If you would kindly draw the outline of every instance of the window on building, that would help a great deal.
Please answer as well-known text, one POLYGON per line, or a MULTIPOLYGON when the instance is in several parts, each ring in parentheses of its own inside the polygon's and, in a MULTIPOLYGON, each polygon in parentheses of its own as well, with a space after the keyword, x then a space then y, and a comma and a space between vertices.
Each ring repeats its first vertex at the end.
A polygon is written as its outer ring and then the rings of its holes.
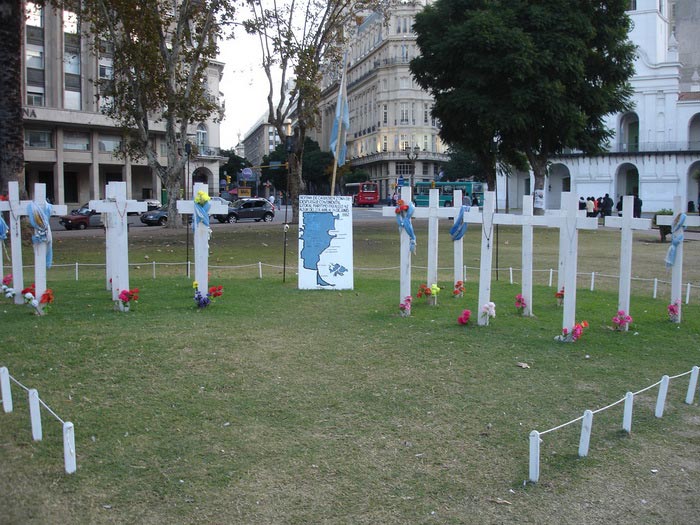
POLYGON ((200 123, 197 127, 196 134, 197 146, 201 149, 208 147, 208 133, 206 125, 200 123))
POLYGON ((86 132, 72 132, 66 131, 63 135, 63 150, 80 151, 90 151, 90 135, 86 132))
POLYGON ((400 80, 400 88, 402 89, 406 89, 410 88, 410 79, 407 77, 401 77, 400 80))
POLYGON ((422 165, 422 172, 423 176, 428 176, 429 174, 429 164, 425 162, 423 162, 422 165))
POLYGON ((409 108, 408 103, 401 103, 400 106, 400 124, 404 125, 409 124, 409 108))
POLYGON ((637 4, 636 0, 629 0, 628 6, 628 10, 635 10, 637 9, 636 2, 637 4))
POLYGON ((44 51, 43 47, 31 44, 27 44, 25 52, 26 54, 26 67, 28 68, 39 69, 44 70, 44 51))
POLYGON ((405 151, 409 149, 410 148, 410 144, 408 139, 408 135, 402 134, 400 137, 399 146, 401 151, 405 151))
POLYGON ((63 11, 63 27, 64 33, 74 34, 78 34, 78 18, 76 13, 69 11, 63 11))
POLYGON ((24 135, 25 137, 25 148, 53 148, 52 136, 52 132, 48 130, 37 130, 25 129, 24 135))
POLYGON ((98 141, 98 148, 100 152, 112 153, 120 150, 121 146, 121 137, 117 136, 109 135, 100 135, 98 141))
POLYGON ((27 2, 25 11, 26 17, 26 24, 30 26, 39 27, 44 27, 43 12, 43 8, 39 5, 34 2, 27 2))
POLYGON ((64 109, 77 110, 82 110, 81 99, 81 93, 78 91, 64 90, 64 109))
POLYGON ((425 103, 424 105, 423 112, 423 120, 424 124, 428 124, 429 120, 429 115, 430 111, 429 108, 429 104, 425 103))
POLYGON ((111 59, 100 59, 99 70, 99 78, 103 80, 113 80, 113 67, 111 59))
POLYGON ((412 163, 407 161, 400 161, 396 163, 396 175, 412 175, 412 163))
POLYGON ((28 106, 45 106, 44 88, 36 86, 27 86, 27 93, 26 102, 28 106))
POLYGON ((79 53, 66 51, 64 54, 64 73, 78 75, 80 74, 80 57, 79 53))
POLYGON ((388 150, 388 137, 385 135, 383 135, 382 138, 382 151, 385 152, 388 150))
POLYGON ((382 121, 385 126, 388 122, 388 105, 386 104, 384 104, 382 108, 382 112, 383 116, 382 121))
POLYGON ((428 151, 429 142, 428 135, 424 135, 423 138, 423 149, 424 151, 428 151))

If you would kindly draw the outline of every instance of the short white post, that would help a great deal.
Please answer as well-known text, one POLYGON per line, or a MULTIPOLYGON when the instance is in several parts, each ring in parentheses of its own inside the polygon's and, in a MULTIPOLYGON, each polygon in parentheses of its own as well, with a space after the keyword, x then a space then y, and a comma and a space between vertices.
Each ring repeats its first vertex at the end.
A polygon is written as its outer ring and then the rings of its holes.
POLYGON ((590 291, 594 291, 595 287, 595 272, 592 272, 591 275, 591 280, 590 291))
POLYGON ((28 394, 32 434, 34 441, 38 441, 42 440, 42 428, 39 397, 37 389, 29 389, 28 394))
POLYGON ((75 280, 78 281, 79 279, 79 264, 77 261, 75 264, 75 280))
POLYGON ((156 277, 156 263, 154 260, 152 263, 152 277, 155 281, 156 277))
POLYGON ((669 375, 664 375, 659 386, 659 393, 657 398, 657 402, 655 412, 655 417, 660 418, 663 416, 664 409, 667 392, 669 383, 669 375))
POLYGON ((513 283, 513 268, 511 267, 509 267, 509 279, 511 286, 513 283))
POLYGON ((187 277, 189 278, 191 275, 191 261, 188 260, 187 263, 187 277))
POLYGON ((690 377, 689 385, 685 401, 686 404, 692 404, 694 400, 695 394, 697 387, 699 367, 697 366, 693 366, 690 377))
POLYGON ((262 272, 262 263, 260 262, 258 262, 259 278, 260 279, 262 280, 263 277, 262 272))
POLYGON ((551 287, 552 287, 553 279, 553 270, 554 269, 550 268, 549 273, 549 281, 548 286, 551 287))
POLYGON ((687 284, 686 293, 685 304, 689 304, 690 298, 691 284, 689 281, 687 284))
POLYGON ((467 267, 468 266, 464 265, 463 270, 463 276, 464 278, 463 280, 466 284, 467 278, 467 267))
POLYGON ((590 437, 592 428, 593 414, 592 410, 585 410, 582 422, 582 427, 578 453, 579 457, 587 457, 589 450, 590 437))
POLYGON ((653 298, 655 299, 657 298, 658 284, 658 278, 654 278, 653 293, 653 298))
POLYGON ((529 457, 529 481, 535 483, 539 481, 540 467, 540 435, 538 431, 532 430, 529 436, 529 448, 530 452, 529 457))
POLYGON ((76 455, 75 446, 74 425, 70 422, 65 422, 63 426, 64 460, 66 473, 70 474, 76 472, 76 455))
POLYGON ((625 398, 622 429, 628 433, 631 433, 632 420, 633 408, 634 396, 632 392, 627 392, 625 398))
POLYGON ((13 411, 13 406, 10 382, 9 373, 8 369, 5 367, 0 367, 0 395, 2 396, 3 408, 5 413, 9 413, 13 411))

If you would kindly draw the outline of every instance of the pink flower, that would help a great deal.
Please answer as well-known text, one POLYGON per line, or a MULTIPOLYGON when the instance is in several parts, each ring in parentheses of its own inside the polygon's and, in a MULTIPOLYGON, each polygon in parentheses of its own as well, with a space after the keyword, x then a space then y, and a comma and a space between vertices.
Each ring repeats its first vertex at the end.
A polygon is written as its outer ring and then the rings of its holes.
POLYGON ((462 313, 458 318, 457 320, 460 325, 466 325, 469 321, 471 315, 471 311, 467 309, 462 312, 462 313))

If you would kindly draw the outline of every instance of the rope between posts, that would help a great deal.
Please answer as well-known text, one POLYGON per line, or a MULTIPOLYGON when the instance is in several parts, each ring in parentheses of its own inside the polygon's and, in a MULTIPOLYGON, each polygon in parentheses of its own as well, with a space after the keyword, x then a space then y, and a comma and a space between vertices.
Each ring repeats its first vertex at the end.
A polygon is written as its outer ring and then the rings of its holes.
POLYGON ((659 381, 645 388, 633 393, 633 395, 637 395, 653 388, 661 384, 661 381, 659 381))
POLYGON ((610 404, 606 406, 593 411, 592 410, 593 415, 603 411, 615 406, 618 404, 622 403, 625 399, 626 398, 623 398, 610 404))
POLYGON ((39 399, 39 403, 52 415, 62 424, 65 424, 64 420, 62 420, 40 397, 39 399))
POLYGON ((10 380, 19 386, 27 392, 29 392, 29 388, 25 386, 14 378, 12 375, 9 375, 10 380))
POLYGON ((554 431, 562 428, 579 421, 583 419, 583 416, 580 416, 580 417, 558 426, 542 432, 539 432, 540 437, 541 436, 554 431))
MULTIPOLYGON (((66 422, 62 419, 39 397, 39 403, 52 415, 60 422, 63 424, 66 422)), ((28 393, 30 389, 17 380, 11 375, 7 374, 9 375, 9 379, 17 385, 28 393)))
POLYGON ((671 376, 670 375, 669 380, 674 379, 688 375, 692 373, 692 370, 673 376, 671 376))

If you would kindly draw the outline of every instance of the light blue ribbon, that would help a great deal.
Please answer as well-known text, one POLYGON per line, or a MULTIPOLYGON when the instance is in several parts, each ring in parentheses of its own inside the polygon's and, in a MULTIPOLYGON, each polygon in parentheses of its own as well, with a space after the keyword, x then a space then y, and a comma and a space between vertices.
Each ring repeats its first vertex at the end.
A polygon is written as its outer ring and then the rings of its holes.
POLYGON ((450 234, 453 241, 457 241, 462 239, 467 230, 468 223, 464 222, 464 213, 470 210, 470 206, 462 205, 458 215, 455 219, 454 224, 450 230, 450 234))
POLYGON ((0 215, 0 241, 3 241, 7 239, 7 234, 9 230, 8 226, 5 221, 1 214, 0 215))
POLYGON ((30 224, 34 230, 32 237, 33 244, 47 243, 46 258, 46 267, 51 269, 53 256, 52 247, 52 238, 49 218, 52 212, 52 204, 46 203, 42 206, 37 206, 34 202, 30 202, 28 206, 28 216, 30 224))
POLYGON ((677 248, 684 240, 684 234, 686 218, 686 214, 681 213, 672 225, 672 240, 665 259, 665 263, 667 268, 674 266, 676 258, 677 248))
POLYGON ((211 207, 211 201, 207 201, 204 205, 194 202, 194 218, 192 228, 195 232, 197 227, 200 222, 206 227, 209 228, 210 224, 210 220, 209 211, 211 207))
POLYGON ((411 219, 415 211, 415 208, 412 202, 408 202, 408 210, 404 213, 397 213, 396 215, 397 223, 399 227, 399 230, 405 230, 410 240, 410 251, 415 254, 416 246, 416 238, 412 224, 411 219))

